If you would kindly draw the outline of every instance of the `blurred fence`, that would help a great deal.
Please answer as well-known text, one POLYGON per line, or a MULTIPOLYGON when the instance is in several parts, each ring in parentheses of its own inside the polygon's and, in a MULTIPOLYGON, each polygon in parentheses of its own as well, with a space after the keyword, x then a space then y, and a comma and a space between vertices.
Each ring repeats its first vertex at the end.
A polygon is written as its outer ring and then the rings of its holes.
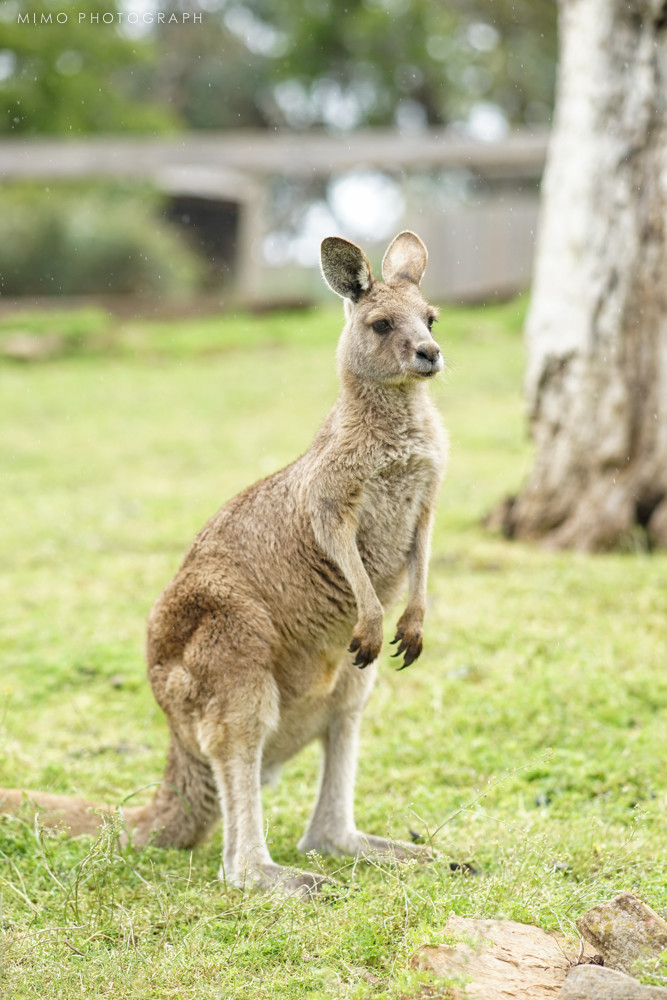
MULTIPOLYGON (((322 284, 314 264, 319 239, 312 228, 300 237, 312 243, 312 261, 281 252, 297 239, 307 205, 326 205, 327 185, 364 170, 367 178, 389 178, 393 186, 387 211, 394 232, 407 227, 419 233, 430 248, 431 262, 424 283, 428 295, 441 301, 476 300, 513 294, 529 285, 538 207, 539 187, 546 151, 546 134, 513 133, 501 142, 482 143, 434 131, 407 136, 386 130, 369 130, 346 134, 263 132, 188 133, 177 137, 92 136, 81 140, 35 137, 0 141, 0 177, 4 180, 64 180, 102 178, 149 180, 170 196, 170 217, 186 227, 209 258, 218 256, 228 277, 224 297, 249 304, 292 302, 321 296, 322 284)), ((387 239, 386 225, 357 236, 354 211, 346 230, 340 225, 333 231, 360 240, 376 262, 387 239)), ((362 229, 364 205, 357 212, 362 229)))

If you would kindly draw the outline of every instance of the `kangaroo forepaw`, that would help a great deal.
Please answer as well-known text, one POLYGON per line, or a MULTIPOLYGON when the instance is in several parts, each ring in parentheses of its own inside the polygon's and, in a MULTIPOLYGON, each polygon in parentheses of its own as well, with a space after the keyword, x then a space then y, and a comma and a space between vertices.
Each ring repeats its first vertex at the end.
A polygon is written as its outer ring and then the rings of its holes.
POLYGON ((382 638, 368 639, 364 639, 355 632, 348 648, 348 652, 357 654, 355 659, 353 665, 363 669, 376 660, 380 653, 382 638))
POLYGON ((390 644, 394 645, 400 643, 396 652, 391 655, 395 658, 404 654, 404 661, 402 665, 396 669, 401 670, 408 666, 416 660, 422 652, 423 644, 423 633, 421 628, 402 628, 399 623, 395 637, 390 644))

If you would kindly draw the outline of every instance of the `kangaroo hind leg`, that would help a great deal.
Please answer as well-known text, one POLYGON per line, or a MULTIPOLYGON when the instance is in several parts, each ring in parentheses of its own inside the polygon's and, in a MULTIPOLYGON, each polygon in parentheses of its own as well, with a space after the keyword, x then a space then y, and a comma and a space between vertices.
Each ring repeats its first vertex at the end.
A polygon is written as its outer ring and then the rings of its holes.
POLYGON ((224 686, 208 703, 198 727, 200 746, 208 761, 217 786, 223 819, 224 848, 219 876, 221 880, 242 888, 249 887, 308 895, 327 880, 318 875, 294 870, 274 863, 267 845, 261 803, 262 754, 267 737, 278 727, 280 706, 279 690, 270 670, 261 664, 242 662, 219 645, 214 654, 217 660, 214 668, 217 675, 225 680, 224 686))
POLYGON ((322 742, 324 751, 317 800, 306 831, 298 844, 299 850, 305 853, 314 850, 322 854, 402 860, 427 856, 423 850, 407 843, 365 833, 357 829, 354 817, 354 789, 358 751, 358 740, 362 714, 374 680, 374 667, 364 675, 344 673, 339 684, 338 696, 332 708, 322 742))

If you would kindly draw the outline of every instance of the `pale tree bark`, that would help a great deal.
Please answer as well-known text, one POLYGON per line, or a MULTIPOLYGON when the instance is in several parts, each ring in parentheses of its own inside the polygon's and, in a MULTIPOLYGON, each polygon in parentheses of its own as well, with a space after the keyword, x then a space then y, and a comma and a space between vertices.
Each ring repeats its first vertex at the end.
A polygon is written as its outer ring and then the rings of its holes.
POLYGON ((504 527, 510 536, 542 539, 555 547, 601 550, 614 547, 644 528, 651 545, 667 546, 667 2, 652 0, 561 0, 559 81, 554 125, 543 185, 542 208, 532 299, 526 326, 528 365, 526 388, 536 453, 535 463, 524 490, 504 510, 504 527))

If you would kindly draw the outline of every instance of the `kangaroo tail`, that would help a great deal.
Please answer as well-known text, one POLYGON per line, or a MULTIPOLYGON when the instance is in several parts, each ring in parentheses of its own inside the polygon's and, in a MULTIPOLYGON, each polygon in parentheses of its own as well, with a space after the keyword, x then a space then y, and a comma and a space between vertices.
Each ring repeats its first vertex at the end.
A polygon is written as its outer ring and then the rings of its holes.
POLYGON ((41 824, 46 827, 62 827, 67 830, 69 836, 96 833, 103 824, 106 816, 110 818, 118 811, 114 806, 92 802, 74 796, 62 795, 26 790, 0 788, 0 813, 9 814, 21 813, 39 817, 41 824))
MULTIPOLYGON (((133 844, 139 847, 150 842, 157 846, 189 848, 201 841, 220 817, 220 809, 216 785, 209 765, 192 756, 172 733, 164 778, 158 787, 153 802, 146 806, 122 807, 122 820, 133 844)), ((95 834, 106 821, 120 812, 117 806, 93 802, 73 796, 25 790, 0 788, 0 814, 26 814, 38 817, 43 826, 64 828, 71 837, 83 834, 95 834)))

